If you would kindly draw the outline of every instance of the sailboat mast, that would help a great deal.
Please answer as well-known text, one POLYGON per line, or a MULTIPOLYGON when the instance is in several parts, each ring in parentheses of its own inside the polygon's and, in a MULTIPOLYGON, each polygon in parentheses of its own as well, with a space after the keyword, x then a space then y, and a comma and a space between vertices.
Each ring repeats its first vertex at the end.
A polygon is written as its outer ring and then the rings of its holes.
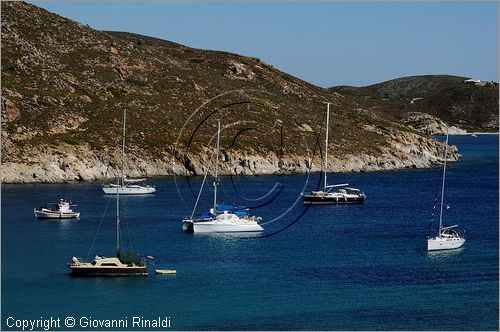
POLYGON ((324 171, 323 169, 324 175, 324 191, 328 190, 327 189, 327 175, 328 155, 328 144, 329 124, 329 116, 330 108, 330 104, 328 101, 327 105, 327 109, 326 126, 325 145, 325 150, 324 157, 325 155, 324 167, 324 171))
POLYGON ((218 177, 218 162, 219 158, 220 138, 220 120, 218 120, 217 142, 216 149, 216 157, 215 172, 214 191, 214 200, 213 207, 215 211, 217 204, 217 197, 218 177))
POLYGON ((126 126, 126 110, 125 108, 123 119, 123 126, 122 149, 122 153, 121 176, 121 186, 120 185, 120 181, 118 178, 117 180, 116 203, 116 246, 117 256, 119 256, 120 250, 120 231, 119 226, 120 222, 119 207, 119 194, 120 188, 125 185, 125 179, 124 181, 125 176, 124 172, 125 162, 125 148, 126 126))
POLYGON ((123 132, 122 151, 122 167, 121 171, 122 185, 123 187, 125 184, 125 175, 124 171, 125 163, 125 148, 126 130, 126 110, 124 110, 123 125, 123 132))
POLYGON ((119 181, 117 178, 117 186, 118 184, 116 195, 116 248, 117 256, 119 255, 120 249, 120 235, 119 226, 120 222, 119 211, 119 192, 120 188, 119 185, 119 181))
POLYGON ((442 228, 443 214, 444 196, 445 180, 447 161, 447 154, 448 140, 449 134, 447 130, 447 133, 445 145, 444 164, 443 168, 442 187, 441 197, 440 216, 439 231, 439 235, 441 235, 442 228))

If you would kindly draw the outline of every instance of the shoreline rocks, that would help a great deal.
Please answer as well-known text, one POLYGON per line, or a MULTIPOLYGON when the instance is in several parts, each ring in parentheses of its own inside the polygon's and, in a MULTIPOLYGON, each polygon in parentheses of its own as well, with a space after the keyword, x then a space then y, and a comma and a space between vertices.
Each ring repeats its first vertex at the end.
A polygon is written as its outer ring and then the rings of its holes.
POLYGON ((416 112, 409 112, 401 116, 400 121, 404 124, 409 126, 413 129, 424 134, 431 135, 442 134, 446 134, 447 129, 450 135, 468 135, 467 131, 458 127, 454 126, 449 126, 440 119, 432 115, 426 113, 416 112))
MULTIPOLYGON (((120 175, 121 159, 120 149, 101 151, 92 150, 88 145, 76 146, 64 144, 58 147, 37 147, 28 152, 32 156, 2 163, 1 179, 2 183, 57 183, 106 180, 120 175)), ((442 155, 444 143, 409 132, 400 132, 387 138, 390 147, 384 147, 379 155, 361 154, 350 154, 341 159, 330 155, 328 162, 328 172, 367 172, 399 170, 409 168, 425 168, 437 166, 443 162, 442 155)), ((281 158, 275 154, 257 155, 223 148, 221 152, 222 157, 219 166, 220 175, 254 175, 291 174, 321 171, 322 162, 319 156, 295 155, 288 155, 281 158)), ((126 176, 131 177, 148 177, 182 175, 201 175, 213 169, 213 151, 208 150, 196 155, 185 155, 177 152, 176 157, 168 153, 158 158, 148 158, 132 151, 126 155, 126 176)), ((461 158, 456 147, 452 146, 449 150, 448 161, 456 161, 461 158)))

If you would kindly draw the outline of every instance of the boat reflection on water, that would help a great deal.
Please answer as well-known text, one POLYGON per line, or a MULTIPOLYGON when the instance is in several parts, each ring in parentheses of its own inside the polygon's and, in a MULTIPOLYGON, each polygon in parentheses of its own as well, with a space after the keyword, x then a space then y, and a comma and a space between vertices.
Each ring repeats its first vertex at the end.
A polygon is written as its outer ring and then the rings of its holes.
POLYGON ((451 258, 456 257, 464 251, 464 247, 460 247, 460 248, 444 250, 428 251, 427 252, 427 257, 433 260, 438 260, 447 259, 451 258))

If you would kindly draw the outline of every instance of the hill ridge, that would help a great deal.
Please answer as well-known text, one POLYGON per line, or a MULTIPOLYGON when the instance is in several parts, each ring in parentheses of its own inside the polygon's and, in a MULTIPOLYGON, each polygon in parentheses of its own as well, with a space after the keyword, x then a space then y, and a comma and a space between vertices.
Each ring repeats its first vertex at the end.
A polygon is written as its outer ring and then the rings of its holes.
POLYGON ((329 89, 356 99, 367 108, 383 108, 385 113, 395 119, 404 119, 412 113, 429 114, 451 125, 470 131, 481 131, 498 132, 498 82, 484 82, 481 86, 464 82, 468 77, 448 75, 415 75, 395 79, 362 87, 353 87, 337 86, 329 89))
MULTIPOLYGON (((258 59, 225 52, 200 50, 168 43, 171 47, 147 46, 159 40, 150 39, 137 43, 137 36, 120 32, 120 39, 112 33, 99 31, 22 2, 2 2, 2 182, 42 182, 85 181, 112 177, 119 174, 122 118, 123 109, 127 108, 127 158, 126 171, 129 176, 188 175, 203 174, 213 166, 213 139, 217 117, 223 121, 221 174, 281 174, 320 170, 321 160, 318 144, 321 140, 326 101, 332 102, 332 131, 329 170, 341 172, 386 170, 413 167, 429 167, 440 163, 441 143, 406 126, 398 120, 372 109, 370 105, 362 106, 358 98, 318 87, 274 68, 258 59)), ((458 157, 456 150, 449 155, 455 161, 458 157)))

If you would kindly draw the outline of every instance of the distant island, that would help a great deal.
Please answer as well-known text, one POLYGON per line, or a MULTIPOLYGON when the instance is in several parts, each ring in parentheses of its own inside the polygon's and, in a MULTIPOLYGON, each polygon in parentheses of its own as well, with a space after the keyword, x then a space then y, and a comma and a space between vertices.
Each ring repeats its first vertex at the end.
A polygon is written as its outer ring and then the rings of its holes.
MULTIPOLYGON (((128 176, 199 175, 211 168, 216 119, 223 122, 221 174, 286 174, 320 170, 325 101, 332 103, 329 169, 336 172, 372 171, 430 167, 440 164, 443 144, 431 137, 448 126, 456 133, 498 131, 498 84, 466 82, 470 78, 441 75, 405 77, 366 87, 335 87, 324 89, 280 71, 258 59, 230 53, 195 49, 160 39, 124 32, 99 31, 23 2, 2 2, 2 166, 1 181, 10 183, 89 181, 117 176, 120 168, 122 110, 127 109, 127 153, 126 168, 128 176)), ((459 153, 452 148, 448 159, 459 160, 459 153)))

